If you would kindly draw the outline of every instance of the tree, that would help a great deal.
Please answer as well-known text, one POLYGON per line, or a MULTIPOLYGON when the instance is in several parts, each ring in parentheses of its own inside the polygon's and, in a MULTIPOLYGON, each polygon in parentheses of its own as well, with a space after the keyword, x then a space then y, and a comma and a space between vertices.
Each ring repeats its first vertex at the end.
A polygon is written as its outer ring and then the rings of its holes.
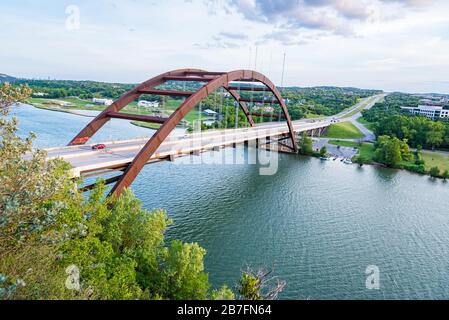
MULTIPOLYGON (((118 198, 111 197, 104 199, 106 188, 102 182, 86 197, 78 191, 76 183, 70 177, 68 164, 59 160, 47 161, 45 152, 32 150, 33 135, 27 138, 20 138, 17 134, 17 119, 7 117, 14 100, 26 98, 26 94, 20 97, 10 98, 18 91, 9 86, 1 86, 0 106, 4 106, 0 122, 0 299, 177 299, 188 300, 211 299, 235 299, 234 293, 226 286, 212 291, 204 265, 205 250, 195 243, 184 243, 176 239, 169 244, 165 244, 165 232, 172 222, 163 210, 146 211, 129 189, 118 198)), ((274 298, 279 290, 271 290, 265 295, 261 293, 261 297, 274 298)), ((265 277, 256 273, 261 285, 265 283, 265 277)))
POLYGON ((401 145, 399 139, 395 138, 392 138, 385 146, 384 153, 385 151, 385 164, 392 167, 396 166, 401 160, 402 162, 401 149, 401 145))
POLYGON ((440 176, 440 169, 437 167, 432 167, 429 172, 429 173, 431 177, 436 178, 440 176))
POLYGON ((320 156, 322 157, 326 157, 328 153, 327 150, 326 146, 323 146, 320 150, 320 156))
POLYGON ((390 167, 397 167, 401 161, 410 161, 414 158, 411 152, 406 140, 400 140, 396 137, 384 136, 379 136, 375 144, 375 160, 381 163, 385 164, 390 167))
POLYGON ((311 138, 309 137, 304 133, 302 136, 302 137, 299 144, 300 154, 305 155, 312 155, 313 153, 313 142, 311 138))
POLYGON ((26 85, 17 86, 13 86, 9 83, 5 83, 0 86, 0 109, 1 115, 6 116, 9 112, 11 106, 17 103, 23 102, 25 100, 31 95, 31 89, 26 85))
POLYGON ((219 290, 214 290, 212 293, 212 299, 215 300, 233 300, 235 299, 235 295, 232 290, 225 285, 219 290))
POLYGON ((401 145, 400 140, 395 137, 392 138, 388 136, 379 136, 376 145, 376 152, 375 157, 378 162, 386 164, 388 166, 393 167, 397 165, 401 160, 402 162, 401 145))
POLYGON ((204 270, 205 250, 198 245, 174 241, 168 245, 164 241, 166 229, 172 222, 162 210, 148 211, 142 208, 140 201, 128 190, 118 198, 104 198, 105 186, 101 183, 86 198, 77 190, 75 182, 70 177, 68 164, 59 160, 47 161, 45 152, 32 150, 33 135, 27 138, 20 138, 17 134, 17 119, 7 117, 10 107, 27 96, 26 88, 18 89, 4 84, 0 89, 2 115, 0 124, 0 299, 207 299, 213 297, 233 298, 232 292, 226 287, 211 292, 208 277, 204 270))
MULTIPOLYGON (((0 263, 1 277, 5 279, 0 288, 22 288, 16 283, 27 283, 27 291, 37 291, 36 287, 40 287, 40 292, 46 291, 43 287, 49 288, 56 281, 56 277, 49 276, 56 254, 52 242, 57 240, 52 231, 56 224, 57 216, 63 206, 61 199, 73 191, 75 184, 67 178, 68 165, 59 161, 45 161, 45 153, 32 150, 33 134, 26 138, 22 138, 17 135, 18 127, 18 119, 8 117, 11 108, 14 104, 24 101, 31 92, 26 86, 13 87, 7 83, 0 87, 0 185, 0 263), (35 285, 23 281, 25 275, 27 280, 33 279, 35 285)), ((7 297, 16 293, 11 291, 7 297)))
POLYGON ((428 124, 428 128, 426 136, 426 143, 432 147, 432 149, 440 145, 443 141, 444 140, 445 128, 443 124, 439 122, 432 122, 428 124))
POLYGON ((279 293, 283 291, 286 283, 275 278, 269 278, 269 275, 273 272, 271 271, 258 270, 257 273, 250 269, 243 272, 238 287, 238 291, 242 300, 272 300, 277 299, 279 293))

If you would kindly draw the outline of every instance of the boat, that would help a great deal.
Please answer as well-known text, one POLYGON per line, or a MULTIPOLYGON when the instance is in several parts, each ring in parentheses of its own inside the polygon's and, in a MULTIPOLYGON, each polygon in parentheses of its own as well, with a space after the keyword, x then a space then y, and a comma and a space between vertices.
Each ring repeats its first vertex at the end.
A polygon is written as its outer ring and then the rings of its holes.
POLYGON ((329 157, 320 157, 320 160, 325 161, 330 161, 331 158, 329 157))
POLYGON ((348 164, 353 164, 353 162, 349 159, 344 159, 343 163, 348 164))

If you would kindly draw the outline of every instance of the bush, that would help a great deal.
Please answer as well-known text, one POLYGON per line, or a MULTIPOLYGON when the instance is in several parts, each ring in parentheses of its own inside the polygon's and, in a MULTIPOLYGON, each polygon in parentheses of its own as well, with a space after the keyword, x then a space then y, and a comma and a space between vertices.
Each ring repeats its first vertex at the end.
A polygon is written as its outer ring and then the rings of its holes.
POLYGON ((326 146, 323 146, 320 150, 320 152, 319 153, 321 157, 326 157, 328 153, 327 150, 326 146))
POLYGON ((372 160, 368 157, 366 156, 358 155, 353 158, 353 162, 361 164, 372 164, 372 160))
POLYGON ((447 170, 445 170, 442 175, 442 178, 445 180, 449 179, 449 171, 447 170))
POLYGON ((436 178, 440 176, 440 169, 437 167, 432 167, 429 172, 429 173, 431 177, 436 178))
POLYGON ((401 168, 406 170, 420 174, 425 174, 427 173, 426 170, 424 163, 419 165, 406 163, 401 165, 401 168))
POLYGON ((422 159, 417 159, 415 162, 416 165, 420 166, 421 165, 425 165, 425 161, 422 159))
POLYGON ((77 189, 76 183, 70 177, 68 164, 59 160, 46 161, 46 153, 32 149, 33 135, 22 139, 18 134, 17 119, 9 117, 9 107, 29 94, 26 87, 16 89, 8 85, 2 85, 0 91, 0 210, 0 299, 181 299, 185 300, 208 299, 214 296, 232 298, 232 293, 225 287, 213 294, 204 267, 205 250, 198 245, 176 241, 166 244, 164 240, 166 231, 171 222, 164 211, 158 210, 150 212, 142 208, 140 201, 128 190, 118 199, 110 198, 104 199, 105 187, 100 183, 86 199, 77 189))
POLYGON ((313 143, 312 139, 304 134, 301 139, 299 145, 299 152, 300 154, 309 156, 314 154, 313 147, 313 143))

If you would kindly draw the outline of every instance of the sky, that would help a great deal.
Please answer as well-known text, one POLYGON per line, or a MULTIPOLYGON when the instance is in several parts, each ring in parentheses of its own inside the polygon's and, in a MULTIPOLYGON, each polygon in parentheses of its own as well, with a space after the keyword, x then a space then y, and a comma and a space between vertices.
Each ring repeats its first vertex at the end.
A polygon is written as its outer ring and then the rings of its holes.
POLYGON ((217 71, 229 71, 239 69, 254 69, 265 74, 278 85, 303 87, 329 85, 362 87, 389 91, 449 93, 449 0, 195 0, 74 0, 66 1, 34 0, 0 1, 0 72, 19 77, 107 81, 112 82, 137 83, 170 70, 189 67, 217 71), (282 78, 284 52, 285 56, 285 74, 282 78))

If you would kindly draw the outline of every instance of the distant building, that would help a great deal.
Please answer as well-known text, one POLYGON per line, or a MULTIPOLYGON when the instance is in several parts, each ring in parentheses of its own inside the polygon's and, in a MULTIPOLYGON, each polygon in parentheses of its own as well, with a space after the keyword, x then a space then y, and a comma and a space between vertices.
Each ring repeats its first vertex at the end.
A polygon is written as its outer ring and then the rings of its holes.
POLYGON ((262 111, 267 113, 271 113, 275 111, 275 109, 273 107, 269 106, 255 106, 251 109, 257 111, 262 111))
POLYGON ((142 100, 138 102, 138 107, 145 107, 158 108, 159 106, 159 102, 155 101, 148 101, 142 100))
POLYGON ((209 109, 205 109, 204 111, 203 109, 203 113, 208 116, 214 116, 218 115, 218 113, 214 111, 209 109))
POLYGON ((113 104, 113 100, 111 99, 103 99, 95 98, 91 101, 95 104, 98 105, 102 105, 109 106, 113 104))
POLYGON ((43 97, 49 95, 46 93, 41 92, 40 92, 33 93, 33 96, 38 97, 43 97))
POLYGON ((445 119, 449 120, 449 109, 445 109, 441 106, 436 106, 420 105, 417 107, 401 107, 401 109, 407 111, 412 114, 422 116, 424 116, 433 120, 440 119, 445 119))

